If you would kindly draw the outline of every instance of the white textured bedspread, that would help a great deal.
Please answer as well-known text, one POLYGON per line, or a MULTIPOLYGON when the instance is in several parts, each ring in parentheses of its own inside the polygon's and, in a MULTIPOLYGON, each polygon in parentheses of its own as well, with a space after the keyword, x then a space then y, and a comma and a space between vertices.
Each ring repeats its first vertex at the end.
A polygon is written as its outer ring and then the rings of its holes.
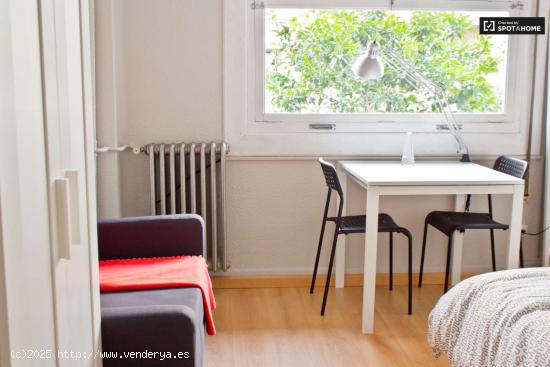
POLYGON ((476 276, 463 281, 448 291, 438 302, 429 317, 429 330, 428 341, 436 356, 446 353, 452 365, 456 367, 469 366, 550 366, 550 268, 525 269, 502 271, 476 276))

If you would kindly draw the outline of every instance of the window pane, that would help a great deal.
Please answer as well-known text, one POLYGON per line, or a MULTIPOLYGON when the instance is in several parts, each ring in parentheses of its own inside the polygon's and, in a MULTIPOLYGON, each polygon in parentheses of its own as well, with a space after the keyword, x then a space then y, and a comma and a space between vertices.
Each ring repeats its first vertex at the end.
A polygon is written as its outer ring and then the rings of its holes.
POLYGON ((494 113, 503 112, 506 80, 506 57, 508 46, 508 37, 479 35, 479 16, 507 16, 508 12, 451 12, 417 11, 343 10, 311 9, 266 9, 265 14, 265 97, 264 109, 266 113, 318 113, 322 114, 353 113, 422 113, 439 112, 434 98, 421 88, 415 89, 396 72, 386 67, 384 77, 379 80, 366 81, 355 76, 351 70, 354 61, 365 51, 370 41, 377 40, 381 48, 391 39, 397 52, 425 76, 446 91, 453 111, 467 113, 494 113))

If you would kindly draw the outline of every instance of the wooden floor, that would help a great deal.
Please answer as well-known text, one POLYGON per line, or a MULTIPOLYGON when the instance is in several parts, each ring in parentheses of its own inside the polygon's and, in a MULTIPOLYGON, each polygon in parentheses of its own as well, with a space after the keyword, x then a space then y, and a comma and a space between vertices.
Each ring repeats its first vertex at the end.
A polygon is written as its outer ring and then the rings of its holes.
POLYGON ((445 358, 435 359, 426 343, 426 328, 428 314, 441 294, 442 285, 414 289, 413 316, 406 315, 406 286, 398 286, 391 292, 385 287, 377 287, 376 296, 375 335, 365 335, 361 334, 361 307, 362 287, 350 287, 343 289, 331 289, 325 317, 319 315, 322 297, 322 288, 317 288, 314 295, 310 295, 307 288, 222 289, 214 290, 218 307, 214 314, 218 335, 206 338, 205 367, 264 367, 381 366, 449 366, 445 358))

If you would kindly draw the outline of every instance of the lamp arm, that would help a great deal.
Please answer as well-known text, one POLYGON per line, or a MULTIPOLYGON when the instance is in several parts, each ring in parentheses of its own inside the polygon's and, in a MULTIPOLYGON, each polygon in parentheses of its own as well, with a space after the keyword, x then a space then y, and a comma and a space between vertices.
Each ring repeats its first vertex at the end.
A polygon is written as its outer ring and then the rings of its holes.
POLYGON ((407 62, 388 45, 385 46, 381 53, 384 58, 385 63, 396 72, 404 76, 406 81, 415 89, 419 90, 419 85, 434 95, 437 101, 438 106, 444 116, 450 133, 454 138, 457 144, 457 153, 462 155, 461 162, 470 162, 468 148, 463 139, 458 125, 455 119, 447 98, 443 90, 429 79, 417 71, 416 68, 407 62))
POLYGON ((438 96, 436 93, 436 97, 438 101, 439 107, 445 118, 449 131, 454 138, 457 144, 457 153, 462 155, 461 162, 470 162, 470 160, 468 148, 463 139, 461 134, 459 125, 457 123, 446 96, 441 90, 438 96))

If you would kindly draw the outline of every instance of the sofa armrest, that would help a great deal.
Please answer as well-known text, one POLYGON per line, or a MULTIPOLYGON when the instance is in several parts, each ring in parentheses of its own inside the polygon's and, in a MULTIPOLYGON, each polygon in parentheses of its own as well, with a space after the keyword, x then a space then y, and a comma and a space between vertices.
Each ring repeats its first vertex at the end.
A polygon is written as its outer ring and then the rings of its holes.
POLYGON ((189 307, 181 305, 157 305, 153 306, 119 307, 102 308, 102 339, 103 363, 104 367, 157 366, 199 367, 203 365, 204 331, 200 326, 201 320, 196 320, 193 312, 189 307), (131 358, 131 352, 135 352, 131 358))
POLYGON ((99 260, 137 258, 144 258, 189 255, 202 256, 206 257, 204 225, 203 219, 199 216, 194 214, 181 214, 175 215, 132 217, 103 220, 98 222, 99 260))

